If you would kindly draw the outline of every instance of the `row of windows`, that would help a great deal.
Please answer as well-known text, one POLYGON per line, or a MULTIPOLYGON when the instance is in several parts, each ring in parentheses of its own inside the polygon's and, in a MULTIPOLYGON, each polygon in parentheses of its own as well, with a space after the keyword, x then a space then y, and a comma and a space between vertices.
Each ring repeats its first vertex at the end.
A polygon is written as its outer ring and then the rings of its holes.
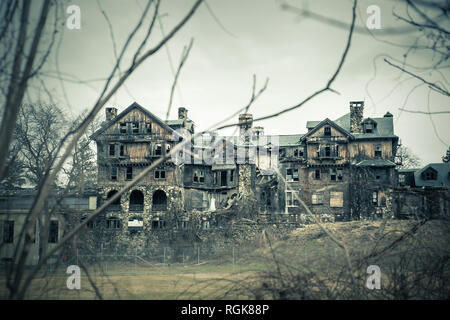
MULTIPOLYGON (((299 192, 297 191, 286 191, 286 207, 298 207, 299 205, 299 192)), ((343 192, 330 192, 330 207, 343 207, 343 192)), ((318 192, 320 193, 316 193, 312 194, 311 199, 311 203, 314 205, 322 205, 324 202, 324 196, 323 192, 318 192)))
MULTIPOLYGON (((118 180, 118 176, 119 168, 115 166, 112 166, 110 170, 110 177, 111 181, 116 181, 118 180)), ((155 170, 154 173, 154 178, 159 180, 163 180, 166 179, 166 171, 164 170, 155 170)), ((133 168, 132 166, 128 166, 126 167, 125 178, 127 180, 132 180, 133 178, 133 168)))
MULTIPOLYGON (((109 145, 108 152, 109 156, 125 156, 125 145, 121 144, 112 143, 110 144, 109 145)), ((153 152, 151 152, 152 148, 150 147, 149 151, 155 156, 162 156, 163 146, 164 145, 160 143, 153 145, 153 152)), ((171 150, 171 145, 166 143, 165 147, 166 149, 166 153, 167 153, 171 150)))
MULTIPOLYGON (((343 181, 343 169, 341 168, 331 168, 330 167, 329 172, 330 181, 343 181)), ((295 182, 299 181, 299 177, 298 168, 287 168, 286 171, 286 181, 291 182, 295 182)), ((313 174, 313 178, 316 180, 320 180, 321 178, 321 171, 320 169, 316 169, 313 174)))
POLYGON ((131 122, 127 123, 120 123, 119 126, 119 132, 122 134, 130 133, 134 134, 143 133, 151 133, 152 131, 152 127, 151 123, 146 123, 141 126, 141 123, 137 122, 131 122))
MULTIPOLYGON (((140 217, 131 217, 128 222, 128 231, 139 231, 143 230, 143 219, 140 217)), ((122 220, 116 217, 111 217, 106 220, 106 229, 113 230, 117 230, 122 229, 122 220)), ((151 229, 155 230, 156 229, 162 229, 166 227, 166 221, 161 219, 157 220, 151 220, 151 229)), ((188 229, 190 221, 186 220, 182 220, 180 225, 182 229, 188 229)), ((210 229, 210 222, 207 220, 202 220, 202 229, 210 229)), ((91 224, 87 223, 87 227, 91 229, 97 225, 93 222, 91 224)), ((84 220, 85 218, 81 219, 84 220)))
MULTIPOLYGON (((213 176, 214 180, 214 184, 222 186, 227 186, 227 182, 233 182, 234 180, 234 170, 222 170, 220 171, 216 171, 213 176)), ((193 182, 197 182, 201 183, 205 182, 205 171, 201 169, 194 169, 193 172, 193 182)))
MULTIPOLYGON (((3 225, 3 237, 2 239, 3 243, 14 243, 14 237, 15 227, 14 229, 15 221, 13 220, 5 220, 7 221, 2 221, 3 225)), ((57 220, 51 220, 49 226, 48 243, 57 243, 59 238, 59 221, 57 220)), ((34 235, 31 243, 35 243, 36 237, 36 223, 34 226, 34 235)))
MULTIPOLYGON (((318 158, 329 157, 340 157, 340 150, 339 145, 317 145, 316 155, 318 158)), ((378 145, 374 145, 374 158, 382 158, 382 148, 381 144, 376 144, 378 145)), ((293 153, 294 157, 305 157, 305 152, 303 147, 293 149, 293 153)), ((286 148, 281 148, 279 152, 281 158, 286 157, 286 148)))

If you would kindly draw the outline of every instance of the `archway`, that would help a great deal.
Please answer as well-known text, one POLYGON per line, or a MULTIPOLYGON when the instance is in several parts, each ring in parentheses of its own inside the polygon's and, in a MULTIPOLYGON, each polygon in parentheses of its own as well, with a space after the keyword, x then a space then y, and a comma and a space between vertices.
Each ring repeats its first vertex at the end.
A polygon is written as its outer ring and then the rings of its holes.
MULTIPOLYGON (((107 208, 110 210, 120 210, 121 206, 119 205, 121 205, 120 201, 120 197, 119 197, 107 208)), ((107 199, 109 199, 113 197, 118 191, 116 190, 110 190, 107 195, 107 199)))
POLYGON ((165 192, 161 190, 158 190, 153 193, 152 206, 152 210, 155 211, 165 211, 167 208, 167 196, 165 192))
POLYGON ((139 190, 133 190, 130 195, 129 207, 129 211, 132 211, 139 212, 143 211, 144 203, 144 197, 143 193, 139 190))

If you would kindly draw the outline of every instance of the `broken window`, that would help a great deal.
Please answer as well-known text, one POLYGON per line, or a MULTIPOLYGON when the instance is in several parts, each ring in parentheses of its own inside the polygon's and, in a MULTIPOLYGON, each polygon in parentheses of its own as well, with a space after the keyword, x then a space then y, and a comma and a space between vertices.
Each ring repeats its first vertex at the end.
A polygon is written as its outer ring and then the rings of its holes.
POLYGON ((5 220, 7 221, 3 221, 3 243, 13 243, 14 241, 14 221, 12 220, 5 220))
POLYGON ((367 133, 372 133, 373 131, 373 124, 371 123, 365 123, 364 126, 364 132, 367 133))
POLYGON ((132 133, 135 134, 139 133, 139 122, 133 122, 132 125, 132 133))
POLYGON ((106 228, 112 230, 116 230, 121 228, 121 220, 119 218, 115 217, 111 217, 106 220, 106 228))
POLYGON ((117 176, 118 168, 114 166, 112 168, 111 166, 111 170, 110 174, 111 178, 112 181, 116 181, 117 180, 117 176))
POLYGON ((109 147, 109 155, 111 156, 115 156, 115 146, 114 144, 110 144, 109 147))
POLYGON ((294 157, 298 157, 298 149, 294 149, 294 157))
POLYGON ((143 218, 138 216, 134 216, 128 219, 128 230, 134 232, 143 230, 143 218))
POLYGON ((198 169, 194 169, 193 174, 193 181, 195 182, 199 182, 203 183, 205 181, 204 172, 203 170, 198 169))
POLYGON ((171 148, 171 145, 170 144, 166 144, 166 153, 169 153, 171 148))
POLYGON ((156 144, 155 153, 155 155, 160 156, 162 155, 162 145, 160 144, 156 144))
POLYGON ((152 128, 151 123, 146 123, 146 131, 147 133, 151 133, 152 128))
POLYGON ((287 169, 286 170, 286 181, 299 181, 298 168, 289 168, 287 169))
POLYGON ((121 134, 126 133, 127 133, 127 123, 120 123, 120 132, 121 134))
POLYGON ((132 180, 133 176, 133 167, 129 166, 127 166, 126 169, 126 180, 132 180))
MULTIPOLYGON (((95 227, 95 223, 94 220, 90 220, 86 225, 87 228, 89 229, 93 229, 95 227)), ((82 223, 88 218, 85 216, 80 219, 81 220, 80 222, 82 223)))
POLYGON ((319 205, 319 204, 323 204, 323 194, 321 193, 315 193, 317 194, 312 194, 312 204, 319 205))
POLYGON ((230 182, 233 182, 234 174, 234 170, 231 170, 230 173, 230 182))
POLYGON ((314 179, 319 180, 320 180, 320 170, 318 169, 316 169, 314 173, 314 179))
POLYGON ((330 192, 330 207, 343 207, 343 192, 330 192))
POLYGON ((375 206, 376 205, 378 204, 378 192, 376 191, 375 190, 372 194, 372 202, 375 206))
POLYGON ((210 229, 210 224, 209 219, 208 221, 205 217, 202 222, 202 229, 205 230, 210 229))
POLYGON ((297 199, 298 196, 298 192, 296 191, 286 191, 286 206, 289 207, 296 207, 300 204, 299 203, 297 199))
POLYGON ((124 156, 124 145, 120 145, 120 156, 124 156))
POLYGON ((165 172, 166 174, 165 170, 156 170, 154 174, 155 179, 165 179, 165 172))
POLYGON ((382 152, 381 145, 375 145, 374 149, 375 147, 374 156, 377 157, 382 157, 382 152))
POLYGON ((404 174, 400 174, 399 177, 399 182, 400 184, 404 184, 406 182, 406 178, 404 174))
POLYGON ((324 136, 331 136, 331 128, 329 126, 325 126, 324 129, 324 136))
POLYGON ((342 181, 343 179, 343 170, 342 168, 338 168, 337 171, 337 179, 338 181, 342 181))
POLYGON ((48 243, 57 243, 58 241, 59 221, 57 220, 51 220, 50 223, 49 230, 49 234, 48 243))

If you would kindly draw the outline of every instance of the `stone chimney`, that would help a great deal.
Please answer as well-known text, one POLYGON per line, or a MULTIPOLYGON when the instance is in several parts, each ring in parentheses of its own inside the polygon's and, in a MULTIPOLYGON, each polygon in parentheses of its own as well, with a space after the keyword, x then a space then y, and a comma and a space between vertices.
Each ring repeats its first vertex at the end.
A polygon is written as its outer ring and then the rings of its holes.
POLYGON ((239 117, 239 137, 241 142, 248 142, 250 141, 250 137, 252 134, 251 130, 253 122, 253 118, 252 114, 244 113, 246 114, 240 114, 239 117))
POLYGON ((353 133, 363 133, 362 125, 363 117, 364 105, 364 101, 350 101, 350 132, 353 133))
POLYGON ((187 115, 188 111, 186 108, 182 107, 178 108, 178 119, 181 120, 185 120, 187 119, 187 115))
POLYGON ((107 107, 105 111, 106 113, 106 121, 110 121, 114 119, 117 115, 118 109, 113 107, 107 107))
POLYGON ((254 135, 256 140, 259 140, 264 134, 264 128, 260 126, 258 126, 253 128, 253 133, 254 135))

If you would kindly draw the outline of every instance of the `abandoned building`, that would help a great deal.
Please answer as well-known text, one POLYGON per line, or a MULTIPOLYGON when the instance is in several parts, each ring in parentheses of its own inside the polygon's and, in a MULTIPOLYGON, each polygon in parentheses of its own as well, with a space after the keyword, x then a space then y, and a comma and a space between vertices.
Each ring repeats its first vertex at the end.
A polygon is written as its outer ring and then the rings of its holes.
MULTIPOLYGON (((320 221, 336 221, 404 217, 406 202, 417 203, 417 208, 427 207, 445 214, 449 213, 448 197, 450 182, 450 169, 448 165, 432 164, 420 170, 399 172, 395 158, 400 139, 394 133, 393 115, 388 112, 382 117, 364 118, 364 101, 351 101, 348 113, 335 120, 308 121, 304 133, 289 135, 265 135, 262 127, 253 126, 252 114, 239 114, 239 135, 225 137, 213 132, 196 134, 194 122, 190 119, 186 108, 178 108, 178 119, 165 121, 135 102, 121 112, 112 107, 106 108, 106 119, 91 137, 97 144, 98 183, 96 190, 68 197, 56 211, 50 223, 51 237, 43 238, 38 230, 34 257, 39 256, 40 242, 58 241, 64 229, 79 223, 155 162, 160 162, 86 226, 86 230, 77 240, 77 249, 93 252, 126 252, 131 249, 150 255, 161 243, 192 242, 214 243, 220 233, 226 239, 230 228, 223 228, 247 211, 246 220, 252 222, 252 228, 262 228, 267 225, 298 227, 312 221, 307 209, 320 221), (426 190, 427 196, 411 199, 411 190, 426 190), (437 189, 443 200, 437 204, 428 200, 437 189), (176 148, 184 141, 184 148, 176 148), (170 152, 172 156, 161 159, 170 152)), ((8 245, 2 247, 1 257, 10 256, 13 243, 30 203, 16 211, 17 194, 5 191, 0 198, 0 212, 4 218, 1 237, 8 245), (17 218, 16 224, 9 222, 17 218)), ((234 233, 237 237, 246 238, 248 229, 243 228, 234 233)))

